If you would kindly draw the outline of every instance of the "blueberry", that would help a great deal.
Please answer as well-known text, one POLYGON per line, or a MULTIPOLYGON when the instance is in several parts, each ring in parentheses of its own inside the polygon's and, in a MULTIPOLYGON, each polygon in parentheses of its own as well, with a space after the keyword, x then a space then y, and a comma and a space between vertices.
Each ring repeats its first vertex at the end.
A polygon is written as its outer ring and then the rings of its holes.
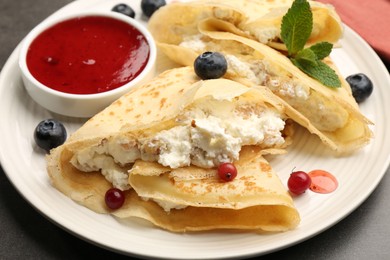
POLYGON ((354 97, 357 103, 361 103, 369 97, 373 91, 373 86, 372 82, 366 75, 362 73, 357 73, 359 74, 354 74, 347 77, 346 80, 349 84, 351 88, 353 97, 354 97))
POLYGON ((146 17, 151 17, 153 13, 161 7, 167 4, 165 0, 142 0, 141 3, 141 8, 146 17))
POLYGON ((225 58, 221 53, 217 52, 204 52, 203 54, 199 55, 196 59, 194 63, 194 68, 195 72, 200 78, 204 80, 209 79, 216 79, 221 77, 226 73, 227 69, 227 62, 225 58))
POLYGON ((52 149, 64 143, 67 137, 67 133, 64 125, 60 122, 54 119, 47 119, 40 122, 37 126, 34 131, 34 139, 37 145, 48 152, 52 149))
POLYGON ((133 9, 129 6, 125 4, 121 3, 123 4, 118 4, 113 7, 112 10, 112 11, 117 12, 123 14, 132 18, 135 18, 135 13, 133 9))

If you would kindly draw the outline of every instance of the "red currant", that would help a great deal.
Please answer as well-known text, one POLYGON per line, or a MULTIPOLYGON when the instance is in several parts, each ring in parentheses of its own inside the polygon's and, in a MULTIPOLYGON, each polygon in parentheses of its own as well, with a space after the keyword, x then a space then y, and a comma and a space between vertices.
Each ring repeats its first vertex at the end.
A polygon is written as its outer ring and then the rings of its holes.
POLYGON ((288 180, 288 182, 287 184, 290 191, 291 192, 294 194, 298 195, 303 193, 310 187, 311 183, 311 179, 309 175, 305 172, 301 171, 294 171, 296 172, 292 172, 288 180))
POLYGON ((219 165, 218 170, 218 174, 221 179, 226 182, 231 181, 237 176, 237 170, 233 163, 223 163, 219 165))
POLYGON ((105 195, 105 202, 107 206, 111 209, 117 209, 121 207, 124 204, 125 198, 124 192, 116 188, 112 188, 108 190, 105 195))

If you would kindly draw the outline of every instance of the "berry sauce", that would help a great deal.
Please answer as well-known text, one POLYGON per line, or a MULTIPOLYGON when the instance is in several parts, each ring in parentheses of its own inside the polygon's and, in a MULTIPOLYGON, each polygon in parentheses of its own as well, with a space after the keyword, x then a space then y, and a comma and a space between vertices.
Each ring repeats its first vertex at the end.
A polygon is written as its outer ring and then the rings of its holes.
POLYGON ((330 193, 336 190, 338 186, 338 182, 336 178, 330 173, 326 171, 320 170, 314 170, 308 173, 309 177, 310 175, 311 181, 310 190, 317 193, 324 193, 322 194, 330 193))
POLYGON ((142 72, 148 60, 150 48, 144 35, 132 26, 126 23, 112 18, 100 16, 88 16, 68 20, 58 23, 40 34, 30 45, 27 55, 27 66, 33 76, 41 83, 55 90, 73 94, 92 94, 104 92, 117 88, 129 82, 142 72))

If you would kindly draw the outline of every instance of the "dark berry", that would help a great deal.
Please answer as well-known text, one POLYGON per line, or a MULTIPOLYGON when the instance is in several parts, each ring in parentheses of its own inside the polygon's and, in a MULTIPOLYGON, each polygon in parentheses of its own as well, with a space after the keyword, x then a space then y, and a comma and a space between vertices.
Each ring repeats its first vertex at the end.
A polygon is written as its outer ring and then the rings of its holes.
POLYGON ((107 206, 111 209, 117 209, 121 207, 124 203, 125 199, 125 195, 124 195, 123 191, 120 190, 116 188, 112 188, 108 190, 107 191, 105 194, 105 202, 107 206))
POLYGON ((47 119, 40 122, 37 126, 34 131, 34 139, 37 145, 48 152, 52 149, 64 143, 67 137, 67 133, 64 125, 60 122, 54 119, 47 119))
POLYGON ((349 84, 351 88, 353 97, 354 97, 357 103, 360 103, 367 99, 372 93, 373 91, 373 86, 372 82, 366 75, 362 73, 357 73, 359 74, 354 74, 347 77, 346 80, 349 84))
POLYGON ((129 6, 125 4, 121 3, 123 4, 118 4, 113 7, 112 10, 112 11, 117 12, 123 14, 132 18, 135 18, 135 13, 133 9, 129 6))
POLYGON ((164 0, 142 0, 141 3, 141 8, 145 16, 150 17, 151 17, 153 13, 163 6, 166 5, 166 1, 164 0))
POLYGON ((204 52, 203 54, 199 55, 196 59, 194 63, 194 68, 195 72, 200 78, 204 80, 209 79, 216 79, 221 77, 226 73, 227 69, 227 62, 225 58, 221 53, 217 52, 204 52))

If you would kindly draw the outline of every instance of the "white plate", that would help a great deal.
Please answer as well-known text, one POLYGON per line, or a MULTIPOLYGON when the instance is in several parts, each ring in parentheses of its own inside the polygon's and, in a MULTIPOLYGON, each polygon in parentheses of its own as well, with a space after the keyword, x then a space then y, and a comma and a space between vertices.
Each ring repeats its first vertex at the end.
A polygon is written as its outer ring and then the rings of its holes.
MULTIPOLYGON (((301 215, 302 221, 297 229, 289 232, 269 235, 259 235, 248 233, 211 232, 176 234, 164 231, 142 222, 134 220, 128 223, 122 223, 110 216, 97 214, 78 205, 63 195, 51 186, 45 171, 44 155, 35 145, 33 139, 33 131, 38 122, 46 118, 55 117, 64 122, 70 133, 81 125, 82 120, 57 116, 43 109, 31 100, 24 89, 17 63, 18 47, 12 54, 2 70, 0 81, 0 142, 0 159, 7 176, 17 189, 36 209, 63 228, 76 235, 97 245, 126 254, 175 259, 203 259, 240 257, 264 254, 290 246, 318 234, 336 223, 349 214, 369 196, 383 177, 389 164, 390 156, 390 135, 386 132, 390 127, 389 118, 385 116, 385 111, 390 111, 390 103, 386 98, 390 97, 390 77, 382 62, 371 48, 355 33, 347 27, 342 42, 343 48, 335 50, 332 55, 344 76, 359 72, 363 72, 371 78, 375 86, 373 94, 361 107, 362 112, 376 124, 372 129, 375 136, 370 145, 352 156, 345 158, 335 158, 327 153, 315 136, 309 136, 304 130, 299 130, 294 146, 287 155, 272 158, 271 163, 285 184, 289 174, 294 167, 307 171, 318 168, 330 171, 336 176, 339 182, 339 188, 331 194, 322 195, 309 192, 295 199, 296 205, 301 215)), ((113 0, 80 0, 74 2, 52 15, 59 15, 77 10, 90 8, 109 11, 113 5, 120 2, 113 0)), ((140 14, 139 1, 129 0, 123 2, 127 2, 140 14)))

